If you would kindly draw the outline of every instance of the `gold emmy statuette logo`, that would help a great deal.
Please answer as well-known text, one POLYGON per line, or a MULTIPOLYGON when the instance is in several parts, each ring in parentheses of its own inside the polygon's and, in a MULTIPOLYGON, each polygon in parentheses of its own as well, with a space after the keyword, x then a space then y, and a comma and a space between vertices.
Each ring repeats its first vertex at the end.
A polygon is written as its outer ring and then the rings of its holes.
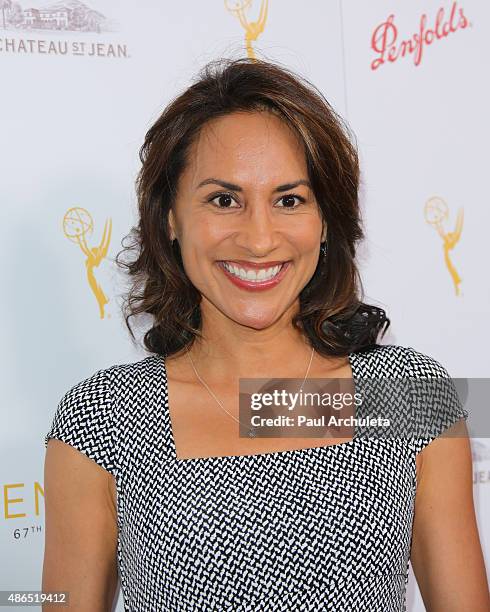
POLYGON ((256 21, 249 21, 245 13, 251 6, 252 0, 225 0, 225 8, 231 13, 237 16, 241 25, 245 31, 246 48, 248 57, 252 59, 256 59, 252 45, 252 41, 256 41, 261 33, 264 31, 265 25, 267 19, 268 5, 268 0, 261 0, 261 4, 259 16, 256 21))
POLYGON ((65 236, 70 240, 78 245, 82 252, 86 256, 85 263, 88 282, 97 300, 99 308, 100 318, 104 318, 104 307, 109 301, 96 279, 94 275, 94 267, 98 267, 102 260, 106 257, 110 241, 112 228, 112 222, 110 218, 106 221, 102 238, 99 246, 89 247, 86 239, 87 235, 91 235, 93 231, 93 220, 90 214, 86 209, 79 207, 73 207, 67 211, 63 219, 63 228, 65 236))
POLYGON ((432 197, 425 203, 424 214, 426 222, 434 227, 437 231, 443 242, 444 261, 453 281, 456 295, 460 295, 460 287, 461 279, 456 270, 449 256, 449 251, 453 249, 458 242, 460 238, 463 226, 463 208, 458 210, 456 225, 454 231, 448 232, 445 231, 443 225, 448 220, 449 214, 447 203, 441 197, 432 197))

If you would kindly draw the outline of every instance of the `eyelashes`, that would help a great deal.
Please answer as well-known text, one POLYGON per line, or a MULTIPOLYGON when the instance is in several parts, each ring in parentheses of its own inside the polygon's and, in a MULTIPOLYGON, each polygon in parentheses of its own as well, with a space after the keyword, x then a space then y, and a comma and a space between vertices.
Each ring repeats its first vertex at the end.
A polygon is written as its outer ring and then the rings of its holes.
MULTIPOLYGON (((294 211, 307 201, 305 198, 297 194, 293 193, 289 193, 284 195, 279 198, 279 202, 287 198, 295 198, 300 202, 293 206, 279 206, 279 208, 283 208, 284 210, 288 210, 294 211)), ((226 197, 230 198, 232 200, 236 201, 232 194, 228 192, 221 192, 213 194, 205 201, 209 203, 213 203, 217 198, 226 197)), ((236 207, 228 206, 223 206, 215 205, 215 207, 221 210, 231 210, 236 209, 236 207)))

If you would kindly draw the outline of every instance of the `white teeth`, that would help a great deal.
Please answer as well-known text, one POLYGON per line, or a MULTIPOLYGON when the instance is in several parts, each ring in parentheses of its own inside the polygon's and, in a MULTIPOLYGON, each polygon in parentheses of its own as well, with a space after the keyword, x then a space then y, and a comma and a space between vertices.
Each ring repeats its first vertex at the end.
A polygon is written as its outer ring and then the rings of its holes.
POLYGON ((222 265, 232 274, 244 280, 255 282, 259 282, 269 280, 277 275, 281 269, 283 264, 278 265, 270 268, 263 268, 257 271, 253 270, 246 270, 237 266, 237 265, 226 262, 222 262, 222 265))

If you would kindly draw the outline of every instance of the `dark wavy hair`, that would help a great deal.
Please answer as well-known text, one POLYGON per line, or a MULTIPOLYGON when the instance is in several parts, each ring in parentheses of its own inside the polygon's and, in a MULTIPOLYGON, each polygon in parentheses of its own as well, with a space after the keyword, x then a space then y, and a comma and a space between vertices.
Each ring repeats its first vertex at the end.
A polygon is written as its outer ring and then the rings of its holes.
POLYGON ((362 302, 362 283, 355 261, 356 244, 365 237, 361 225, 358 193, 360 176, 358 153, 348 127, 317 88, 308 81, 279 64, 261 60, 243 58, 214 60, 203 67, 191 86, 170 102, 147 132, 139 153, 142 165, 136 180, 139 217, 137 224, 122 241, 123 250, 116 255, 115 263, 129 274, 130 284, 122 307, 126 326, 134 339, 129 317, 145 314, 150 315, 153 324, 144 334, 144 346, 152 353, 170 355, 190 346, 201 333, 200 293, 191 282, 184 270, 178 241, 170 242, 168 214, 174 202, 179 178, 186 165, 189 148, 207 121, 238 111, 246 112, 269 111, 280 117, 296 132, 304 146, 309 178, 324 221, 327 225, 327 255, 320 258, 314 274, 299 296, 300 309, 291 322, 318 352, 326 356, 345 356, 354 351, 363 351, 377 345, 379 334, 384 335, 390 323, 383 309, 362 302), (129 254, 127 261, 121 257, 129 254))

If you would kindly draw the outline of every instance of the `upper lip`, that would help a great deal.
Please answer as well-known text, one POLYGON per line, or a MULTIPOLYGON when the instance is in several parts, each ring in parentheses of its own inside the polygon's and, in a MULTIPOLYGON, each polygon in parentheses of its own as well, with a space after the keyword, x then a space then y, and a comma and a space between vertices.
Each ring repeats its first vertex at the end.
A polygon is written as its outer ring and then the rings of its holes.
POLYGON ((269 268, 279 265, 281 265, 287 262, 287 260, 281 260, 266 262, 252 262, 241 260, 221 260, 221 262, 232 264, 235 264, 241 267, 246 268, 260 269, 269 268))

